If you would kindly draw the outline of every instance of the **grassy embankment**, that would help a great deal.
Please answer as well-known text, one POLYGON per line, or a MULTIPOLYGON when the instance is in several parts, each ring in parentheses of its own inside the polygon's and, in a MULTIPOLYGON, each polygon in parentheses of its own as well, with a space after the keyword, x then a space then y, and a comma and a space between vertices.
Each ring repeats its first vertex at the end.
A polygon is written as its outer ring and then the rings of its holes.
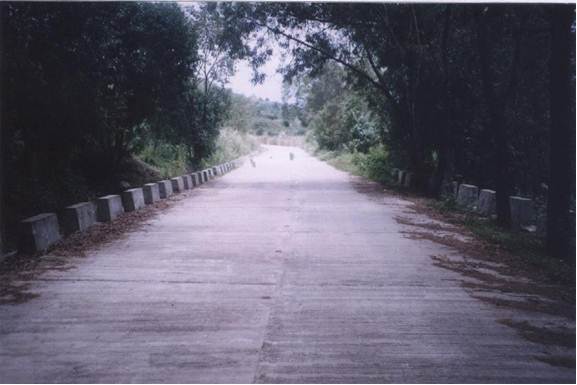
MULTIPOLYGON (((148 164, 153 168, 164 178, 185 174, 187 171, 191 171, 187 163, 186 150, 183 145, 175 145, 159 143, 155 145, 148 145, 136 155, 137 158, 148 164)), ((199 168, 204 168, 232 160, 250 153, 258 148, 258 144, 251 136, 239 132, 230 128, 223 128, 218 136, 213 154, 209 157, 201 161, 199 168)))
POLYGON ((367 153, 343 151, 328 151, 320 149, 309 141, 305 144, 305 150, 313 155, 338 169, 349 172, 354 175, 362 176, 366 178, 385 185, 392 185, 392 170, 386 148, 382 145, 372 146, 367 153))

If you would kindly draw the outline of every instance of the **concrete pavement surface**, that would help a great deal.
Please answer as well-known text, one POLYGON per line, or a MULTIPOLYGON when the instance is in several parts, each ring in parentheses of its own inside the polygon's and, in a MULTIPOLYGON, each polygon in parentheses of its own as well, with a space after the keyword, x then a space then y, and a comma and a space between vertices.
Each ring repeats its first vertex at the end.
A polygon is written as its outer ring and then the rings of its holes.
POLYGON ((393 196, 377 199, 356 190, 347 175, 293 147, 266 146, 266 151, 235 171, 199 187, 193 194, 147 222, 146 226, 114 241, 89 250, 87 257, 75 261, 73 268, 50 270, 32 280, 30 290, 40 295, 24 303, 0 306, 0 382, 246 383, 319 382, 327 383, 420 382, 575 382, 575 369, 551 364, 539 359, 548 355, 574 353, 574 349, 563 349, 526 340, 514 329, 497 321, 516 315, 528 320, 548 321, 552 315, 498 307, 474 298, 461 286, 462 275, 433 265, 431 256, 455 255, 458 251, 431 241, 407 236, 408 227, 394 219, 405 214, 412 203, 393 196))

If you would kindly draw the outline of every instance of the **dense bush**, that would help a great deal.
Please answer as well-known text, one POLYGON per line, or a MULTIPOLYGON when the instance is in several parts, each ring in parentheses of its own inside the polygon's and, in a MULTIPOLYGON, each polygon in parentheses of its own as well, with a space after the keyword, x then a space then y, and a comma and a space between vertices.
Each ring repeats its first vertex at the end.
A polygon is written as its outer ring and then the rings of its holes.
POLYGON ((353 162, 358 168, 361 175, 365 176, 370 179, 383 183, 391 183, 392 168, 390 163, 388 151, 386 149, 384 145, 376 145, 371 147, 370 147, 366 153, 358 152, 354 153, 353 162))
POLYGON ((167 176, 207 157, 213 151, 219 125, 228 107, 227 93, 220 87, 205 88, 207 78, 199 79, 199 64, 203 58, 199 53, 200 35, 193 19, 177 3, 115 2, 110 3, 30 2, 2 3, 1 37, 2 41, 2 122, 3 198, 2 223, 12 232, 17 229, 17 220, 44 211, 55 211, 68 204, 92 198, 94 194, 118 192, 127 183, 120 183, 135 152, 152 162, 167 176))
POLYGON ((144 146, 136 155, 138 159, 140 159, 158 170, 163 178, 167 178, 186 173, 188 161, 186 147, 184 144, 174 144, 156 141, 158 142, 151 142, 144 146))

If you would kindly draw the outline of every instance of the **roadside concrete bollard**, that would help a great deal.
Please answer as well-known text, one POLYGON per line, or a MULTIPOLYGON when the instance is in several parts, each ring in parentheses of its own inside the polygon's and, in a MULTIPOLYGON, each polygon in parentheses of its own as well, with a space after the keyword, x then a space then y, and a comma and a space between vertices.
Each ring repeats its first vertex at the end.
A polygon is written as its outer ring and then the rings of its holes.
POLYGON ((165 199, 172 195, 173 194, 172 185, 171 181, 167 180, 163 180, 163 181, 158 182, 159 191, 159 195, 161 199, 165 199))
POLYGON ((511 228, 517 231, 526 228, 535 224, 535 211, 533 205, 533 203, 531 199, 515 196, 508 197, 510 201, 511 221, 511 228))
POLYGON ((192 184, 193 187, 199 186, 201 184, 200 177, 199 173, 193 173, 189 176, 191 176, 192 184))
POLYGON ((452 197, 456 199, 458 195, 459 185, 459 183, 455 181, 454 180, 451 184, 452 192, 452 197))
POLYGON ((205 183, 209 180, 209 172, 208 170, 204 170, 202 172, 204 184, 205 183))
POLYGON ((397 168, 393 168, 391 172, 392 180, 397 181, 398 181, 398 174, 400 170, 397 168))
POLYGON ((102 197, 98 198, 96 202, 97 208, 97 220, 101 222, 109 222, 113 220, 117 217, 124 212, 121 197, 118 195, 109 195, 102 197))
POLYGON ((22 220, 20 223, 20 233, 19 246, 22 251, 31 253, 44 252, 52 245, 61 239, 57 215, 53 213, 44 213, 22 220))
POLYGON ((83 202, 66 207, 62 213, 62 222, 64 233, 68 235, 78 231, 84 231, 93 225, 97 222, 96 213, 96 205, 92 202, 83 202))
POLYGON ((409 188, 413 185, 412 184, 413 173, 409 172, 405 172, 403 183, 403 186, 407 188, 409 188))
POLYGON ((143 190, 142 188, 135 188, 126 190, 121 194, 123 206, 125 211, 128 212, 134 211, 145 206, 143 190))
POLYGON ((143 186, 143 192, 144 200, 145 204, 152 204, 157 201, 160 200, 159 185, 158 183, 148 183, 143 186))
POLYGON ((172 187, 173 192, 176 193, 182 192, 184 189, 183 181, 181 177, 175 177, 171 179, 172 187))
POLYGON ((402 186, 404 181, 404 176, 405 172, 403 170, 399 170, 397 176, 397 184, 400 186, 402 186))
POLYGON ((185 190, 191 189, 193 187, 192 183, 192 179, 190 175, 186 174, 188 175, 184 175, 181 177, 183 181, 183 186, 185 190))
POLYGON ((482 215, 487 216, 491 216, 496 214, 496 192, 492 190, 486 189, 482 189, 479 194, 478 201, 476 207, 477 212, 482 215))
POLYGON ((457 205, 462 208, 469 209, 474 209, 478 199, 478 187, 473 185, 465 184, 461 184, 458 190, 457 201, 457 205))

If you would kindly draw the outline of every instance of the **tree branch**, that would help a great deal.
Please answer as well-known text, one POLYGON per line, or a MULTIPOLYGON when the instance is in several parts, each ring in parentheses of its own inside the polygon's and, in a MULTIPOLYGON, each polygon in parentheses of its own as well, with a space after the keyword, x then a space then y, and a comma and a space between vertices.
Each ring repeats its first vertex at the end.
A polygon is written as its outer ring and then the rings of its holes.
POLYGON ((280 29, 268 26, 268 25, 256 22, 258 25, 277 35, 280 35, 288 39, 304 46, 314 51, 319 53, 327 58, 337 62, 341 64, 366 80, 374 86, 383 92, 389 101, 396 104, 396 102, 387 88, 379 82, 374 80, 373 78, 361 69, 336 56, 329 53, 324 50, 280 30, 280 29))

